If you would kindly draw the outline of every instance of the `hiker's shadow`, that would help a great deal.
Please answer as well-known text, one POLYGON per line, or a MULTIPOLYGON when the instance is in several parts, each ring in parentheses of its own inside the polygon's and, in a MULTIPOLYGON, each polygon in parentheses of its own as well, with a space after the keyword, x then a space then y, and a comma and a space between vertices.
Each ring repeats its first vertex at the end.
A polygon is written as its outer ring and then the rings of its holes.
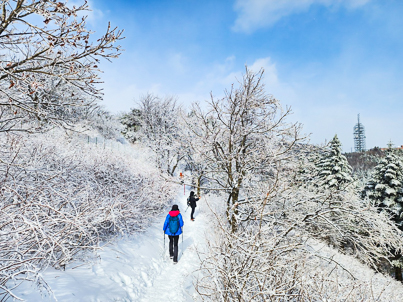
POLYGON ((189 237, 183 240, 182 248, 183 250, 182 249, 183 253, 188 247, 192 245, 194 241, 192 237, 189 237))

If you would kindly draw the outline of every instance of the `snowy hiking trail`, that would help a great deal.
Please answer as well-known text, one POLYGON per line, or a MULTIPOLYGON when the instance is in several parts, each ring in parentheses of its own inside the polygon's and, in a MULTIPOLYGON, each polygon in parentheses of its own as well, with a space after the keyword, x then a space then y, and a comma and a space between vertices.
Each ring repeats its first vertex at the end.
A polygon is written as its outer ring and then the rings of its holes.
POLYGON ((186 196, 182 194, 176 200, 184 220, 184 236, 179 238, 178 264, 174 265, 172 259, 169 258, 168 248, 169 240, 166 235, 164 250, 163 224, 168 211, 156 218, 145 232, 137 234, 125 239, 119 239, 99 252, 99 259, 94 264, 87 264, 77 267, 78 263, 72 263, 67 266, 65 271, 55 270, 50 268, 41 274, 44 279, 53 291, 53 296, 42 297, 33 284, 28 282, 21 285, 16 292, 17 296, 27 301, 95 301, 99 302, 116 301, 179 301, 193 301, 194 290, 193 281, 200 262, 196 249, 202 249, 205 245, 205 232, 208 228, 209 220, 207 216, 208 208, 204 203, 203 197, 198 203, 195 214, 195 222, 190 221, 190 208, 186 211, 186 196))

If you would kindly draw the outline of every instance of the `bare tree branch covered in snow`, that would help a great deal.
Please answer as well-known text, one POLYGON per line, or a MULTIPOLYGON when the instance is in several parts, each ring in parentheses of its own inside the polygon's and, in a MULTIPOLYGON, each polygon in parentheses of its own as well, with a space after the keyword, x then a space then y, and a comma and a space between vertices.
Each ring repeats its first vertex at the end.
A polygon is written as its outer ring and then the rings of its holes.
POLYGON ((147 167, 122 155, 112 153, 112 151, 96 149, 80 141, 66 142, 63 134, 58 132, 53 135, 23 136, 9 135, 1 137, 0 146, 1 150, 0 165, 1 176, 0 183, 0 242, 0 294, 3 298, 12 295, 12 288, 22 280, 29 279, 35 281, 40 285, 41 280, 37 278, 36 272, 49 266, 61 269, 70 262, 88 256, 82 251, 99 249, 101 242, 107 241, 112 235, 127 234, 146 229, 150 222, 166 205, 173 195, 172 187, 160 180, 158 170, 147 167), (161 197, 156 187, 165 192, 161 197))
POLYGON ((90 10, 86 1, 76 6, 68 5, 68 1, 30 0, 2 0, 0 10, 0 132, 19 131, 37 131, 43 128, 47 123, 53 123, 64 126, 70 126, 65 116, 61 116, 61 112, 69 111, 82 106, 89 106, 94 100, 102 95, 98 85, 100 70, 98 66, 100 59, 110 60, 119 56, 120 47, 113 44, 121 38, 122 32, 108 25, 105 33, 97 41, 92 37, 93 33, 86 28, 86 17, 80 17, 81 13, 90 10))
POLYGON ((176 170, 187 154, 187 147, 185 143, 185 139, 183 129, 183 124, 181 120, 181 107, 177 105, 177 101, 172 97, 160 98, 151 94, 149 94, 141 98, 140 103, 141 123, 140 134, 140 140, 156 154, 156 161, 159 168, 168 175, 173 176, 176 170))
POLYGON ((93 106, 90 111, 86 113, 85 118, 80 122, 85 125, 85 127, 94 129, 103 137, 107 139, 112 139, 116 140, 122 138, 122 134, 123 126, 120 122, 118 117, 110 113, 104 109, 100 106, 93 106))
POLYGON ((207 111, 203 111, 199 104, 194 104, 191 117, 187 124, 193 133, 194 141, 193 147, 200 160, 206 167, 206 176, 215 184, 228 190, 229 194, 226 215, 235 233, 237 227, 238 205, 241 188, 256 181, 260 181, 271 177, 276 165, 287 158, 289 151, 295 143, 300 140, 300 125, 286 123, 286 119, 291 112, 290 108, 283 110, 279 102, 265 92, 262 81, 264 71, 252 72, 246 68, 246 72, 239 84, 239 88, 231 88, 222 99, 216 99, 212 96, 208 103, 209 107, 207 111))

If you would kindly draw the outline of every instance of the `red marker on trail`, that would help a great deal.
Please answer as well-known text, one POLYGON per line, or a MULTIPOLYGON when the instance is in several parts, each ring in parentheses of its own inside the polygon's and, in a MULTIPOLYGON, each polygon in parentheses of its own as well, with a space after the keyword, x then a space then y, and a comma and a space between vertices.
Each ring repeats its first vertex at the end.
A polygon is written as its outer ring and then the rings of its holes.
MULTIPOLYGON (((181 171, 179 175, 180 179, 183 179, 184 176, 182 172, 181 171)), ((185 183, 184 185, 184 196, 185 194, 185 183)))

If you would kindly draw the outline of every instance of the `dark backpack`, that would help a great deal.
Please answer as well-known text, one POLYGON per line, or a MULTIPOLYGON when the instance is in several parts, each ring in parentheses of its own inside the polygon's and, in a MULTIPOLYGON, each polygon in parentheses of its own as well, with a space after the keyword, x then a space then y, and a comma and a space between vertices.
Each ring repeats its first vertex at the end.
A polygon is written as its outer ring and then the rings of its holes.
POLYGON ((174 235, 178 232, 180 225, 179 221, 179 217, 177 216, 174 217, 170 216, 168 226, 169 230, 172 235, 174 235))
POLYGON ((190 195, 187 199, 187 206, 190 206, 190 195))

